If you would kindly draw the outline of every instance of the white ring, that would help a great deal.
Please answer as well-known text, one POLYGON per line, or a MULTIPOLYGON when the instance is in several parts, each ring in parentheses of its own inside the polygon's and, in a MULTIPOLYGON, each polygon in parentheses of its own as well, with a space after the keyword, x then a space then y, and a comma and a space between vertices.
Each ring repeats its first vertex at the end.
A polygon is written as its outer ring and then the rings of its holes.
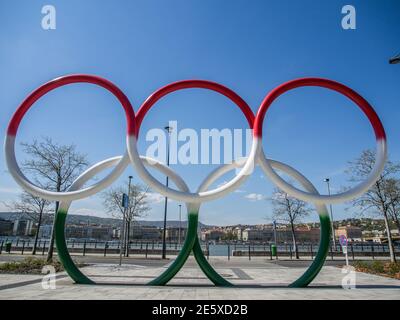
POLYGON ((261 144, 259 153, 262 155, 259 159, 263 158, 267 160, 260 162, 262 163, 261 167, 264 172, 276 186, 291 196, 307 202, 310 202, 316 204, 329 204, 340 203, 354 199, 368 191, 373 184, 378 180, 385 165, 387 154, 387 149, 386 140, 380 138, 377 143, 376 161, 373 168, 365 180, 353 188, 338 194, 326 195, 315 194, 303 191, 289 184, 275 172, 269 163, 270 160, 266 159, 261 144))
MULTIPOLYGON (((119 163, 123 160, 125 156, 116 156, 99 162, 95 164, 89 168, 79 176, 77 177, 68 190, 72 192, 79 190, 89 180, 97 174, 104 170, 114 166, 119 163)), ((180 190, 187 192, 190 190, 184 180, 176 173, 170 168, 158 161, 154 159, 147 157, 141 156, 141 158, 145 163, 145 164, 153 167, 157 169, 162 173, 168 176, 176 185, 180 190)), ((73 200, 65 200, 60 203, 60 210, 68 211, 70 205, 73 200)), ((193 206, 190 204, 186 204, 187 208, 189 212, 193 211, 193 206)))
MULTIPOLYGON (((6 135, 4 148, 5 150, 5 156, 8 170, 19 186, 32 195, 51 201, 72 201, 88 197, 97 193, 112 184, 123 172, 129 163, 129 156, 125 153, 121 160, 109 174, 102 180, 86 188, 74 191, 60 192, 45 190, 37 186, 26 177, 20 169, 17 163, 15 155, 15 136, 6 135)), ((84 172, 85 174, 89 169, 84 172)))
POLYGON ((220 198, 239 187, 249 175, 251 175, 254 169, 254 162, 258 147, 258 139, 253 137, 253 141, 251 151, 239 173, 234 178, 224 185, 211 190, 194 193, 177 191, 164 185, 152 176, 144 166, 141 160, 138 152, 136 139, 134 135, 127 135, 127 149, 132 163, 140 177, 153 189, 165 196, 176 200, 188 203, 200 203, 220 198))

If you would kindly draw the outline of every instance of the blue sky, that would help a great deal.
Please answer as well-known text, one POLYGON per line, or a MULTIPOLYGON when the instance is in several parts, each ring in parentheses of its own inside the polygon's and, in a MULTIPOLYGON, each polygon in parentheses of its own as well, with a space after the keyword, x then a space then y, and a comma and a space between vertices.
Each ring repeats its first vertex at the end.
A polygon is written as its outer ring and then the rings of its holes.
MULTIPOLYGON (((212 80, 228 86, 242 96, 255 112, 266 94, 276 86, 288 80, 304 76, 326 77, 343 83, 355 89, 371 103, 379 114, 387 132, 390 156, 393 161, 400 161, 400 149, 397 141, 400 131, 398 124, 400 93, 399 87, 400 65, 388 65, 388 59, 400 51, 400 3, 396 1, 246 1, 181 0, 159 1, 2 1, 0 5, 0 88, 0 130, 4 135, 8 121, 18 105, 30 91, 52 78, 71 73, 88 73, 103 76, 115 83, 127 94, 135 109, 156 89, 173 81, 196 78, 212 80), (341 7, 350 3, 356 8, 357 30, 344 30, 341 26, 341 7), (56 7, 57 30, 41 29, 41 9, 46 3, 56 7)), ((366 118, 357 107, 338 94, 317 88, 306 88, 292 91, 279 98, 268 113, 264 126, 263 143, 267 156, 290 164, 307 176, 322 193, 326 192, 325 177, 330 177, 333 192, 348 184, 344 172, 348 161, 355 158, 366 148, 374 148, 374 134, 366 118)), ((125 122, 121 108, 112 96, 101 89, 86 84, 69 86, 55 91, 41 99, 22 122, 17 143, 48 135, 60 143, 75 143, 79 151, 86 153, 91 164, 108 157, 121 154, 125 151, 125 122)), ((142 132, 165 125, 170 120, 177 120, 180 128, 247 128, 247 123, 237 108, 223 97, 203 90, 186 90, 168 96, 155 106, 144 120, 142 132)), ((265 223, 272 212, 270 203, 262 198, 271 195, 273 184, 257 169, 252 177, 236 192, 222 199, 204 204, 200 214, 200 221, 210 224, 265 223), (249 201, 248 194, 257 194, 259 201, 249 201)), ((177 170, 194 190, 215 165, 185 166, 177 165, 172 168, 177 170)), ((11 201, 21 191, 6 171, 3 155, 0 159, 0 201, 11 201)), ((95 196, 73 203, 72 212, 104 215, 100 199, 95 196)), ((161 219, 163 215, 163 202, 156 202, 146 219, 161 219)), ((345 211, 346 205, 334 205, 335 218, 351 217, 355 212, 345 211)), ((178 202, 170 202, 169 219, 178 219, 178 202)), ((124 176, 132 174, 139 183, 133 169, 129 167, 124 176)), ((141 138, 140 147, 143 152, 147 144, 141 138)), ((21 148, 17 146, 18 158, 23 159, 21 148)), ((316 213, 307 220, 317 220, 316 213)), ((232 177, 228 175, 218 183, 232 177)))

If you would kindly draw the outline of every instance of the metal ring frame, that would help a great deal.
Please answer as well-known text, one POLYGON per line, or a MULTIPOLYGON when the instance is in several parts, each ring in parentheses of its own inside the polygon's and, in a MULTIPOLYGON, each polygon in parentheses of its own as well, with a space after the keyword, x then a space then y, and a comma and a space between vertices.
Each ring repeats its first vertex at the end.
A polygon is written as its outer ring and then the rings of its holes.
POLYGON ((82 273, 70 257, 65 240, 65 222, 69 207, 73 200, 81 199, 100 192, 116 180, 131 162, 138 174, 149 186, 163 195, 186 203, 188 214, 188 232, 182 248, 177 257, 161 275, 151 281, 148 285, 166 285, 184 265, 191 251, 202 270, 216 286, 232 286, 232 284, 216 272, 204 257, 197 234, 198 216, 201 203, 220 198, 238 188, 251 174, 255 166, 259 165, 262 170, 278 187, 291 196, 314 204, 319 215, 321 227, 319 249, 313 262, 299 278, 288 286, 293 287, 306 287, 317 275, 321 269, 328 253, 331 233, 330 220, 325 204, 342 202, 353 199, 368 190, 378 178, 383 169, 387 155, 386 137, 384 129, 379 118, 370 104, 356 92, 340 83, 320 78, 305 78, 293 80, 280 85, 269 93, 262 102, 256 116, 244 100, 233 91, 217 83, 203 80, 186 80, 172 83, 154 92, 141 106, 136 116, 129 100, 117 86, 106 79, 91 75, 79 74, 60 77, 44 84, 29 95, 22 103, 14 114, 9 124, 4 144, 7 167, 15 180, 25 191, 44 199, 60 201, 59 209, 55 217, 55 239, 59 258, 68 274, 76 283, 91 284, 96 283, 82 273), (339 92, 353 101, 366 115, 374 129, 377 142, 377 158, 374 167, 366 180, 355 187, 343 193, 331 195, 320 195, 311 182, 295 169, 283 163, 266 158, 262 146, 262 126, 265 115, 274 100, 287 91, 304 86, 315 86, 327 88, 339 92), (55 192, 42 189, 27 179, 18 166, 15 154, 15 138, 22 119, 31 106, 46 93, 64 85, 83 82, 98 85, 111 92, 118 100, 124 109, 127 123, 127 151, 124 155, 107 159, 95 164, 80 175, 66 192, 55 192), (140 156, 136 145, 141 124, 146 114, 155 103, 170 92, 189 88, 203 88, 217 92, 227 97, 240 108, 253 132, 252 147, 248 158, 238 159, 230 164, 221 165, 207 176, 196 192, 190 192, 187 185, 179 175, 167 166, 151 158, 140 156), (173 180, 178 190, 167 187, 150 175, 145 166, 153 167, 173 180), (212 190, 208 188, 219 178, 233 169, 240 169, 239 173, 227 183, 212 190), (85 183, 97 174, 111 167, 113 168, 109 174, 94 185, 84 188, 85 183), (294 187, 279 176, 275 170, 282 171, 300 183, 305 191, 294 187))

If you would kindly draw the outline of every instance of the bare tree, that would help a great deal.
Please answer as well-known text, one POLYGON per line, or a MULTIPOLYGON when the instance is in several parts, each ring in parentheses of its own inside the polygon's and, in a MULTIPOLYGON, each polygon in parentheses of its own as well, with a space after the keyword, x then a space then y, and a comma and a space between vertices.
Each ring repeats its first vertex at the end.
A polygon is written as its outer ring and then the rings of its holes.
POLYGON ((16 212, 27 215, 36 225, 36 229, 35 238, 32 250, 32 255, 36 254, 39 233, 43 221, 48 218, 54 213, 51 207, 51 202, 42 198, 34 196, 29 193, 24 191, 19 195, 18 200, 14 201, 10 204, 6 204, 7 207, 16 212))
MULTIPOLYGON (((30 172, 41 185, 46 185, 51 190, 59 192, 66 191, 81 172, 89 165, 86 159, 86 155, 78 153, 75 145, 63 145, 53 142, 51 138, 46 137, 40 142, 34 139, 33 143, 22 143, 23 150, 30 158, 24 162, 22 167, 25 171, 30 172)), ((47 261, 50 262, 53 256, 54 238, 54 224, 53 227, 50 240, 49 249, 47 255, 47 261)), ((54 212, 57 212, 59 205, 58 200, 55 204, 55 208, 54 212)))
POLYGON ((131 231, 131 227, 135 220, 137 218, 145 215, 150 209, 147 198, 149 188, 143 186, 139 184, 133 184, 130 186, 129 201, 127 210, 126 211, 122 205, 122 198, 124 193, 128 194, 129 185, 128 181, 122 185, 118 187, 112 188, 102 193, 103 204, 107 212, 113 217, 126 221, 126 228, 128 231, 125 236, 126 238, 126 243, 128 243, 131 231))
MULTIPOLYGON (((400 171, 400 164, 387 161, 383 171, 379 178, 369 190, 358 198, 352 201, 352 205, 361 208, 361 214, 374 212, 382 215, 384 219, 390 254, 390 258, 392 262, 396 261, 393 244, 389 221, 390 208, 392 207, 391 200, 391 194, 388 187, 390 183, 389 181, 400 171)), ((364 150, 359 158, 349 163, 349 167, 346 171, 350 176, 349 181, 356 183, 365 180, 366 176, 370 173, 375 163, 375 152, 371 150, 364 150)))
POLYGON ((290 224, 293 244, 294 249, 295 253, 296 259, 299 259, 299 254, 297 245, 297 241, 295 229, 295 224, 301 222, 301 219, 306 216, 309 215, 312 210, 306 202, 290 196, 284 192, 277 188, 275 188, 273 192, 272 200, 273 210, 274 219, 283 221, 290 224))
POLYGON ((392 219, 398 230, 399 235, 400 233, 400 179, 390 178, 385 181, 385 192, 387 193, 389 202, 390 204, 388 208, 388 212, 391 219, 392 219))

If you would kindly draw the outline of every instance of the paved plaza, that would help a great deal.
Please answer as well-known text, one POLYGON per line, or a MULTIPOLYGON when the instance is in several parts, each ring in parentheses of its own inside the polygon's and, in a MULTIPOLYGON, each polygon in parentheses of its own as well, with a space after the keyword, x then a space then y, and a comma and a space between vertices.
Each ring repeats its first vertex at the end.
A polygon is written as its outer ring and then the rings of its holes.
POLYGON ((114 263, 96 263, 85 267, 81 270, 99 284, 95 285, 77 285, 64 273, 57 274, 56 289, 44 289, 42 285, 42 275, 18 275, 0 274, 0 299, 155 299, 159 300, 172 299, 200 299, 221 300, 238 299, 243 300, 268 299, 400 299, 400 281, 394 279, 362 273, 355 273, 355 289, 344 289, 342 285, 344 277, 349 277, 350 273, 342 273, 342 269, 338 266, 343 262, 333 261, 326 264, 318 276, 308 288, 296 289, 285 287, 303 273, 310 261, 272 261, 260 257, 249 261, 244 258, 236 257, 230 260, 214 257, 210 258, 211 264, 215 266, 217 271, 237 287, 231 288, 214 287, 197 266, 192 256, 185 266, 167 286, 147 286, 146 283, 165 270, 165 262, 158 260, 131 259, 120 267, 114 263))

